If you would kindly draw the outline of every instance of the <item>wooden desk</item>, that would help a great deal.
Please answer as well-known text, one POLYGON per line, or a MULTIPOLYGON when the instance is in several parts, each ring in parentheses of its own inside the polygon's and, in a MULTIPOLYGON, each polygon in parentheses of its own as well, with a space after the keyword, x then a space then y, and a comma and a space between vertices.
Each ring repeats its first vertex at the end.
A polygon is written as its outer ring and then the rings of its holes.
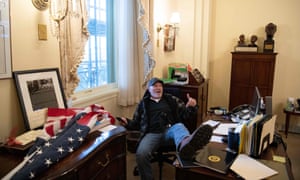
POLYGON ((289 111, 285 109, 283 111, 286 115, 285 121, 286 119, 285 126, 285 134, 287 139, 288 132, 290 121, 290 116, 292 115, 296 116, 300 116, 300 112, 290 111, 289 111))
MULTIPOLYGON (((237 176, 233 171, 229 170, 228 174, 225 175, 209 169, 200 167, 194 168, 186 168, 176 167, 176 180, 199 179, 204 179, 215 180, 219 179, 228 180, 239 180, 243 178, 237 176)), ((280 144, 276 147, 274 146, 270 146, 263 152, 262 153, 260 157, 262 159, 268 160, 272 160, 274 155, 286 157, 286 168, 289 179, 293 180, 294 178, 291 170, 291 166, 289 163, 287 154, 282 144, 280 144)), ((208 145, 220 149, 225 149, 227 146, 227 144, 223 143, 210 142, 208 145)))
MULTIPOLYGON (((102 180, 109 179, 126 179, 126 129, 120 126, 108 132, 102 133, 98 132, 94 132, 89 135, 80 148, 75 151, 60 161, 59 163, 55 164, 39 177, 36 178, 39 179, 104 179, 102 180)), ((2 163, 0 167, 0 177, 5 176, 8 172, 19 164, 23 160, 23 156, 14 154, 10 152, 5 149, 0 149, 0 162, 2 163)))

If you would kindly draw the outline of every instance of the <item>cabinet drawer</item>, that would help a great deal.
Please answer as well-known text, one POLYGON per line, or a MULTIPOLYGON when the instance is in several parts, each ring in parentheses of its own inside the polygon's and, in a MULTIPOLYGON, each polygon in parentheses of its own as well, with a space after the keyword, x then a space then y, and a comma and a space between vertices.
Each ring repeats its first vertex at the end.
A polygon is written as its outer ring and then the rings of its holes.
POLYGON ((117 159, 116 159, 109 164, 106 168, 102 169, 102 171, 98 173, 96 177, 92 179, 107 180, 125 180, 126 178, 126 156, 124 156, 117 159))
POLYGON ((108 144, 101 150, 100 150, 86 161, 80 168, 78 172, 78 178, 81 179, 92 179, 98 175, 100 176, 104 176, 106 175, 102 173, 112 170, 116 170, 111 168, 111 166, 115 166, 114 164, 118 163, 121 165, 119 166, 124 166, 124 168, 120 168, 120 170, 126 171, 126 150, 125 139, 123 138, 119 138, 118 140, 111 142, 113 143, 108 144))

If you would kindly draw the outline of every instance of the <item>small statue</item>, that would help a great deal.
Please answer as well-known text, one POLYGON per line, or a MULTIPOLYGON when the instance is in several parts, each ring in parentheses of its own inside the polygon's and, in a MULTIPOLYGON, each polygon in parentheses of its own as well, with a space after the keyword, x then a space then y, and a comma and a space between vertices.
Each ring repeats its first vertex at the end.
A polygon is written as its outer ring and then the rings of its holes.
POLYGON ((273 37, 277 29, 277 26, 275 24, 271 23, 270 23, 266 25, 265 30, 267 37, 265 41, 264 42, 264 52, 272 52, 274 51, 274 47, 275 43, 273 39, 273 37))
POLYGON ((258 38, 256 35, 252 35, 250 41, 252 43, 247 46, 249 47, 257 47, 256 42, 258 38))
POLYGON ((271 23, 269 23, 265 28, 265 30, 267 37, 268 40, 272 40, 274 35, 277 30, 277 26, 275 24, 271 23))
POLYGON ((245 42, 245 35, 243 34, 242 33, 239 37, 238 45, 236 46, 240 47, 244 47, 247 46, 245 42))

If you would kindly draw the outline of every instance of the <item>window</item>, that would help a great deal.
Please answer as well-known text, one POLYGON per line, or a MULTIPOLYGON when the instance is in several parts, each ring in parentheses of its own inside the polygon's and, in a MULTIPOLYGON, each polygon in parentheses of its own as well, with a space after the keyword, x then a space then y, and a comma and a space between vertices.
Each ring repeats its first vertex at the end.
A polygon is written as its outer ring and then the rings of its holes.
POLYGON ((78 86, 75 91, 77 92, 110 84, 116 82, 115 69, 115 64, 113 48, 113 0, 87 0, 87 9, 89 14, 88 27, 89 35, 90 35, 85 48, 85 55, 81 63, 78 68, 78 74, 80 81, 78 86))

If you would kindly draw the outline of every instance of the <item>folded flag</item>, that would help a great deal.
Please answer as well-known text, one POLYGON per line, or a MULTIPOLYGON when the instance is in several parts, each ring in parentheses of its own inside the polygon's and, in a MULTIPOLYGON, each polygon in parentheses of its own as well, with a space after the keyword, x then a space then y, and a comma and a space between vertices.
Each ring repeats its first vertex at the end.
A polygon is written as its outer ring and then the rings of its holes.
POLYGON ((52 165, 58 162, 78 148, 81 145, 91 129, 96 123, 96 121, 100 120, 105 116, 112 118, 112 122, 116 121, 112 117, 109 112, 105 111, 103 107, 98 105, 92 105, 84 109, 76 108, 65 109, 51 108, 48 109, 48 116, 47 121, 44 126, 44 135, 38 138, 27 154, 22 163, 5 176, 2 180, 9 179, 30 179, 38 177, 41 173, 45 171, 52 165))

